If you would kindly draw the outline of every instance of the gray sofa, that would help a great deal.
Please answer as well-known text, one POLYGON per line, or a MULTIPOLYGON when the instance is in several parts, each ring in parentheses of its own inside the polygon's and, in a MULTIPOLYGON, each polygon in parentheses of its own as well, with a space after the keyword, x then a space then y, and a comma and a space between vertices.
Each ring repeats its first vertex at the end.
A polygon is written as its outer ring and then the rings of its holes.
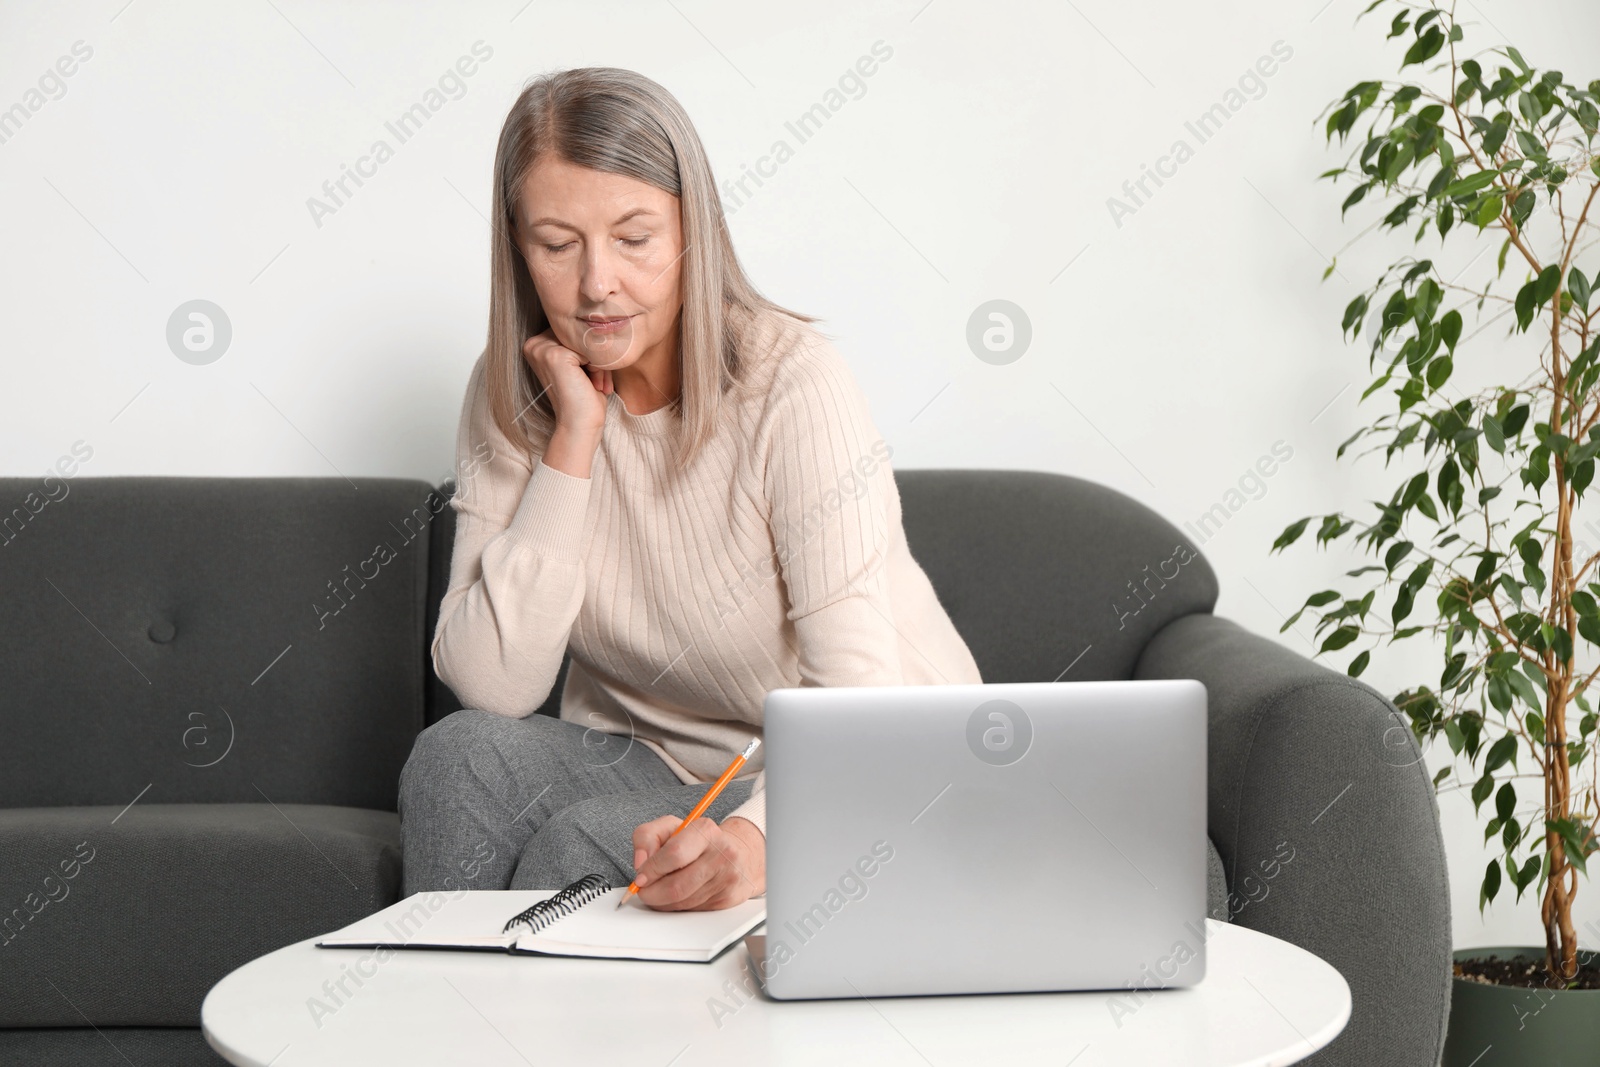
MULTIPOLYGON (((0 1064, 220 1064, 198 1030, 200 1005, 210 985, 247 960, 370 913, 398 899, 401 857, 395 803, 399 771, 419 730, 460 706, 432 674, 426 653, 449 564, 453 525, 445 490, 402 479, 85 477, 72 480, 0 479, 0 587, 0 1064)), ((1449 899, 1435 802, 1414 741, 1389 702, 1374 690, 1214 615, 1217 577, 1174 526, 1117 491, 1072 477, 1010 470, 899 471, 907 537, 989 682, 1196 677, 1209 689, 1209 826, 1213 849, 1212 914, 1301 944, 1341 969, 1353 991, 1353 1014, 1345 1032, 1310 1064, 1437 1064, 1449 1001, 1449 899)))

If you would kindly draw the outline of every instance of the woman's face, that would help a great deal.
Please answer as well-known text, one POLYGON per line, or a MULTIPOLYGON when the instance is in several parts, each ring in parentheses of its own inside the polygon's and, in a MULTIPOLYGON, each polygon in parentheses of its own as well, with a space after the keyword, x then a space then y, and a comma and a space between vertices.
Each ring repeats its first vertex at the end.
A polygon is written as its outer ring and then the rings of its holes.
POLYGON ((630 177, 580 167, 548 154, 537 161, 523 185, 517 211, 517 241, 556 339, 597 368, 619 370, 647 359, 676 357, 676 332, 682 301, 680 285, 682 244, 679 197, 630 177))

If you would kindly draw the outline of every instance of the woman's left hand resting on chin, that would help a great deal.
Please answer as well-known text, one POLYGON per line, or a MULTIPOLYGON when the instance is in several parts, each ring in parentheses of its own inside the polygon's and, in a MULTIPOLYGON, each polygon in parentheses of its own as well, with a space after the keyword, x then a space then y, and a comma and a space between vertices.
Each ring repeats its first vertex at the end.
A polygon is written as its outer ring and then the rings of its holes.
POLYGON ((656 910, 717 910, 731 907, 765 892, 764 835, 752 821, 732 816, 719 825, 707 817, 698 818, 673 837, 681 818, 665 816, 639 826, 633 834, 635 879, 640 901, 656 910))

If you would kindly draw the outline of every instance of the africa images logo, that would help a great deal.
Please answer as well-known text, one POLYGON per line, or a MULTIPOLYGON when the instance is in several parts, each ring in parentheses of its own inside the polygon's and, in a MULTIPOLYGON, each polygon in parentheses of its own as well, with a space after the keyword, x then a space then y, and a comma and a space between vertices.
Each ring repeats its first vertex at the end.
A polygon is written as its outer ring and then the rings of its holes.
POLYGON ((994 699, 979 705, 969 716, 966 729, 968 747, 979 760, 994 766, 1008 766, 1021 760, 1030 747, 1033 734, 1030 718, 1020 706, 1008 700, 994 699))

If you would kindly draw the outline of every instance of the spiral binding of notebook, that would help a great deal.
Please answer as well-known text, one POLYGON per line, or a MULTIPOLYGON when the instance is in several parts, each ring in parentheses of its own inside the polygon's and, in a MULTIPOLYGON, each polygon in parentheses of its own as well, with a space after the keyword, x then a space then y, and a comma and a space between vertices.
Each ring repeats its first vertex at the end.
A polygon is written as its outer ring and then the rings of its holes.
POLYGON ((549 898, 534 904, 516 915, 504 925, 502 932, 507 932, 518 923, 527 923, 531 934, 536 934, 551 924, 603 895, 612 888, 601 874, 588 874, 568 885, 549 898))

